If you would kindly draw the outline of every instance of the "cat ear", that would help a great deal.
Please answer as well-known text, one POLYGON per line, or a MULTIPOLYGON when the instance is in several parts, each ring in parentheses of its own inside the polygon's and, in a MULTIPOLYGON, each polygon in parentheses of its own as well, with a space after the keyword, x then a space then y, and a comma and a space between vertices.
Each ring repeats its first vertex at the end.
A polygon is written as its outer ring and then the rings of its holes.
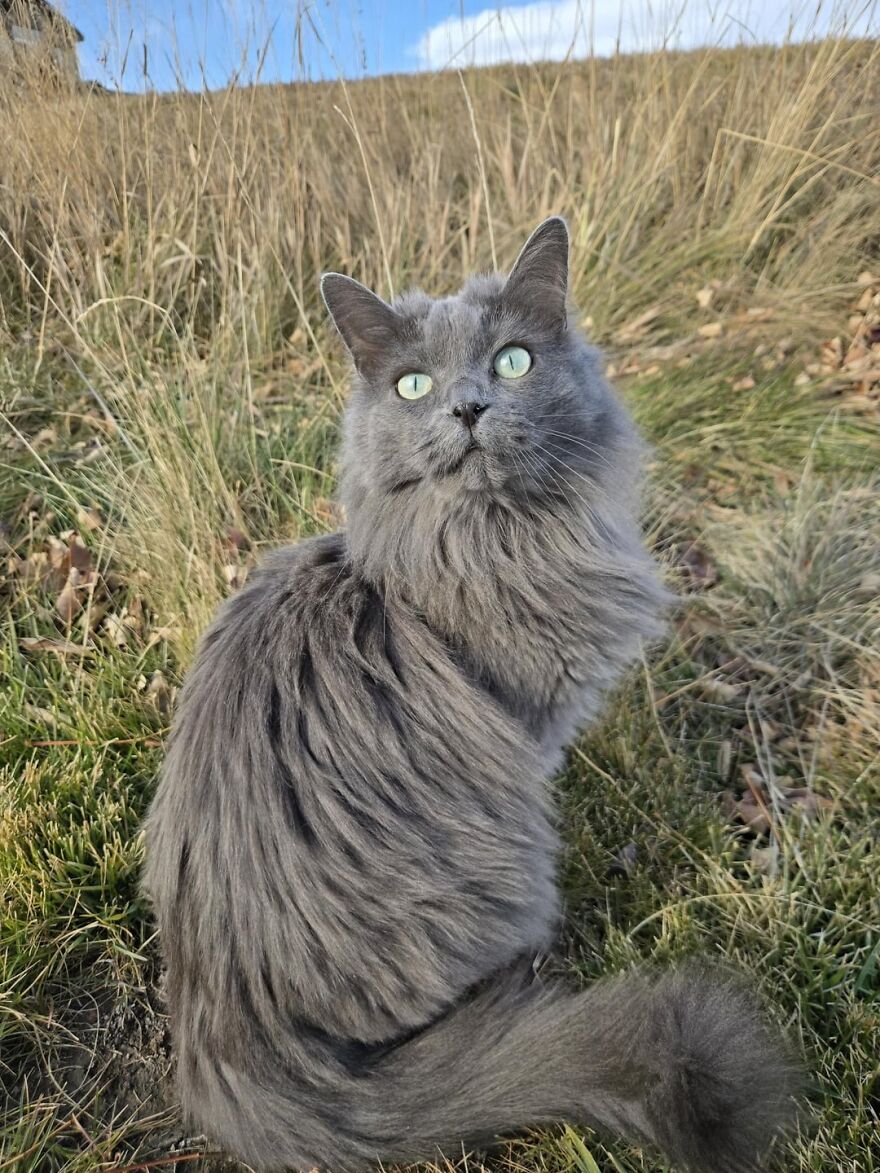
POLYGON ((547 219, 534 231, 522 249, 511 271, 504 289, 505 297, 526 307, 528 311, 560 329, 564 329, 567 321, 566 305, 569 241, 566 223, 561 217, 555 216, 547 219))
POLYGON ((389 305, 361 283, 349 277, 336 273, 325 273, 321 279, 321 291, 324 302, 359 370, 368 371, 395 342, 401 322, 399 316, 389 305))

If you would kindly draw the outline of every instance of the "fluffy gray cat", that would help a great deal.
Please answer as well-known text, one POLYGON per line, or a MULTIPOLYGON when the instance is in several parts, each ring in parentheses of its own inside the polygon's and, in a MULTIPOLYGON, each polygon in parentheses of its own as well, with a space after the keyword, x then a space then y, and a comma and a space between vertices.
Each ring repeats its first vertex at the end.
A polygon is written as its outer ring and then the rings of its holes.
POLYGON ((753 1169, 775 1133, 790 1120, 794 1076, 781 1040, 761 1023, 740 984, 693 967, 656 979, 631 974, 579 992, 535 979, 530 961, 552 945, 561 912, 553 874, 558 845, 548 786, 566 745, 648 638, 658 635, 666 597, 635 520, 641 444, 567 310, 567 230, 555 217, 534 232, 509 275, 474 276, 453 298, 410 292, 389 305, 352 279, 326 274, 322 293, 356 366, 345 431, 341 484, 348 528, 276 552, 215 618, 189 674, 147 831, 146 885, 161 926, 183 1109, 211 1138, 259 1169, 356 1169, 374 1161, 409 1162, 486 1143, 515 1128, 566 1119, 594 1124, 659 1147, 682 1168, 718 1172, 753 1169))

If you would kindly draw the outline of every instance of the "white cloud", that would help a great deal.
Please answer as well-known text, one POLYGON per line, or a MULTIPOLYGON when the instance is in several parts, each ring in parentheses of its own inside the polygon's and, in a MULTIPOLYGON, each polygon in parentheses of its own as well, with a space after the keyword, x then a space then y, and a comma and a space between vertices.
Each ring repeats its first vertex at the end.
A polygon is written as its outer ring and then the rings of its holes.
POLYGON ((633 52, 663 47, 686 48, 701 45, 780 42, 788 38, 799 39, 832 31, 876 32, 876 3, 820 4, 801 3, 794 6, 784 0, 732 0, 728 6, 704 0, 632 0, 623 4, 608 0, 538 0, 532 3, 491 8, 464 18, 452 17, 429 28, 409 51, 421 70, 495 64, 507 61, 527 62, 610 54, 616 51, 633 52))

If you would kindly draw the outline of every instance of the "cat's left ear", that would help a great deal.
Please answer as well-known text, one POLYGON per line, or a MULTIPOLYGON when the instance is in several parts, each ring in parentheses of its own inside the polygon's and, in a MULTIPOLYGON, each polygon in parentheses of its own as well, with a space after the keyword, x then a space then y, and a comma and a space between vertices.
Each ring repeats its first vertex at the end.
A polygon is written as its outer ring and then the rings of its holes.
POLYGON ((543 221, 532 234, 522 249, 509 275, 504 290, 504 297, 525 306, 530 313, 544 320, 557 329, 564 329, 567 323, 566 302, 568 279, 569 236, 565 221, 561 217, 555 216, 543 221))
POLYGON ((322 297, 358 369, 367 374, 378 365, 384 356, 395 344, 401 325, 401 319, 394 309, 360 282, 338 273, 325 273, 321 280, 322 297))

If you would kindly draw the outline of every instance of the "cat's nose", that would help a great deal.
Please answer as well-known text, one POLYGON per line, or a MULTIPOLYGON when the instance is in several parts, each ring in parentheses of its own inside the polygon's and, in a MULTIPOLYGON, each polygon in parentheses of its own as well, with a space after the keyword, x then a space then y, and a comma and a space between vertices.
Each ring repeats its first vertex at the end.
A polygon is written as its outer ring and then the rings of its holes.
POLYGON ((453 405, 452 410, 452 414, 461 421, 463 425, 472 430, 479 416, 486 410, 489 405, 485 403, 474 400, 460 400, 453 405))

